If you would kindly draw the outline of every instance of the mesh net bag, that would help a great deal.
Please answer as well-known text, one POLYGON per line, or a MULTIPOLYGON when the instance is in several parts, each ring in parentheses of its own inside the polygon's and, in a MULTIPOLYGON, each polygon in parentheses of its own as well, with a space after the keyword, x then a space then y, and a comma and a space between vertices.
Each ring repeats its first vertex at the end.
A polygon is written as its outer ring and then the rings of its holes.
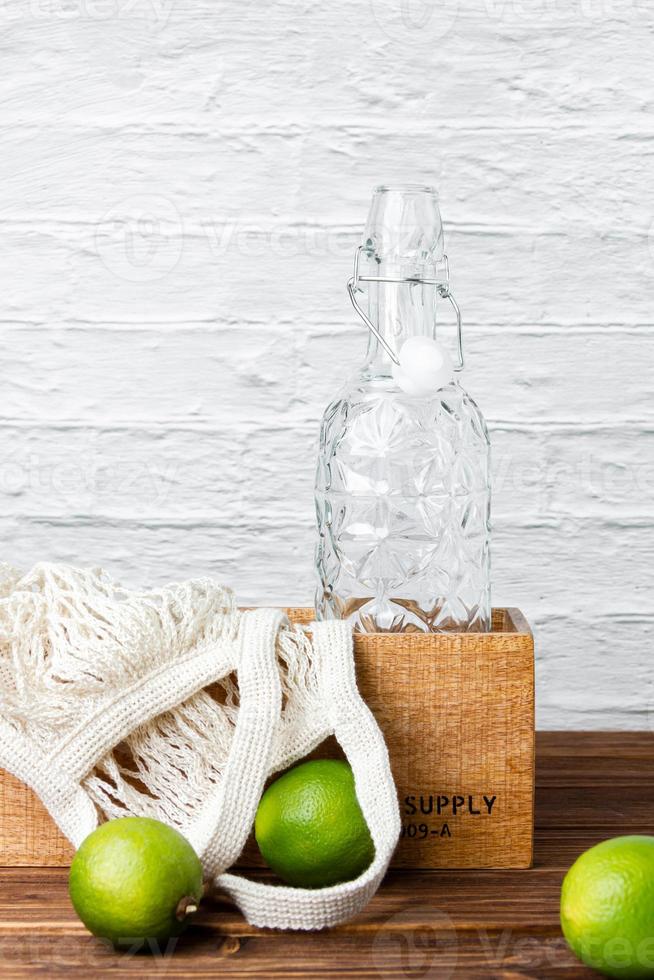
POLYGON ((0 765, 28 784, 38 795, 62 831, 76 847, 101 821, 130 815, 151 816, 181 830, 200 855, 210 887, 229 894, 252 924, 277 928, 319 929, 346 920, 363 908, 382 880, 400 832, 397 799, 383 737, 356 687, 350 627, 341 622, 314 623, 308 628, 291 625, 279 609, 238 610, 232 591, 204 578, 145 592, 123 589, 102 571, 40 563, 25 575, 6 565, 0 566, 0 765), (373 863, 357 880, 315 891, 255 882, 227 871, 243 851, 267 777, 305 756, 330 735, 335 735, 353 769, 357 794, 376 848, 373 863))

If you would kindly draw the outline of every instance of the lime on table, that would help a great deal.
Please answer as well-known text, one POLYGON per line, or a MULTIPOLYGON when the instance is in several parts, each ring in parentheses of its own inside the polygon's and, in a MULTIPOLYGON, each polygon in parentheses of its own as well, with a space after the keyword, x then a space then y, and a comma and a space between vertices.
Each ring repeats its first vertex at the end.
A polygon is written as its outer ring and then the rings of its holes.
POLYGON ((604 841, 582 854, 568 872, 564 880, 561 897, 561 922, 566 941, 583 962, 610 977, 631 979, 654 977, 654 836, 624 836, 604 841))
POLYGON ((264 860, 281 879, 294 886, 312 888, 324 887, 356 878, 370 865, 374 856, 374 845, 356 796, 353 772, 346 762, 338 760, 316 760, 303 763, 286 772, 268 787, 261 799, 255 821, 255 837, 264 860))
POLYGON ((69 879, 69 892, 75 910, 84 924, 94 935, 108 939, 116 946, 133 946, 146 940, 153 946, 180 934, 191 914, 196 911, 203 892, 202 865, 191 845, 178 831, 154 819, 137 817, 125 817, 102 824, 84 840, 72 862, 69 879))

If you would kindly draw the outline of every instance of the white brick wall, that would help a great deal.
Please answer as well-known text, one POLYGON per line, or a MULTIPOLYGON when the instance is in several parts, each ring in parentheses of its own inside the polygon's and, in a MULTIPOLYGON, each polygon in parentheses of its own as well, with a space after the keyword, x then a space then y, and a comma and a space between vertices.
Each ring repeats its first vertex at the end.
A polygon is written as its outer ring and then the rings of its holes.
POLYGON ((654 356, 653 116, 654 9, 644 0, 441 0, 437 10, 416 0, 229 2, 225 0, 5 0, 0 7, 2 72, 0 187, 0 249, 2 382, 0 492, 4 558, 24 566, 42 557, 106 565, 127 582, 152 582, 208 572, 233 584, 244 601, 310 601, 312 592, 313 462, 319 417, 327 401, 362 354, 365 339, 343 289, 373 184, 383 180, 427 180, 440 187, 453 280, 466 319, 467 385, 488 416, 494 442, 494 600, 522 607, 537 629, 540 727, 642 728, 652 723, 654 356))

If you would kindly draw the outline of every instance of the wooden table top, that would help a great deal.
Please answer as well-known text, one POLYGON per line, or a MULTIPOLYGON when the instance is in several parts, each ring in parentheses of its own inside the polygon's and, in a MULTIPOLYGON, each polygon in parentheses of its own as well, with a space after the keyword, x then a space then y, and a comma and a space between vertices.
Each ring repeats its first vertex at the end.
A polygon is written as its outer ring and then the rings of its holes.
POLYGON ((250 927, 232 907, 218 903, 206 908, 172 954, 161 956, 117 954, 86 933, 68 902, 65 869, 0 869, 0 976, 8 978, 36 975, 101 976, 273 978, 311 977, 410 978, 578 978, 598 976, 580 965, 567 949, 558 925, 559 888, 566 869, 581 851, 605 838, 626 833, 654 833, 654 733, 540 733, 537 739, 536 863, 531 871, 391 873, 365 912, 346 925, 322 934, 280 933, 250 927))

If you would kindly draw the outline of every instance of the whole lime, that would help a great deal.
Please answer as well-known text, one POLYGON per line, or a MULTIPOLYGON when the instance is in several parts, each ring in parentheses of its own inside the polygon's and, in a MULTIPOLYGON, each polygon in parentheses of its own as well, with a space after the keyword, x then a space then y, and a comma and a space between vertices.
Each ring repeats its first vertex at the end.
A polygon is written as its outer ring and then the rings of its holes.
POLYGON ((151 946, 179 935, 191 914, 196 911, 203 892, 202 865, 191 845, 178 831, 156 820, 142 817, 125 817, 102 824, 85 839, 75 855, 70 869, 69 892, 75 911, 92 934, 110 940, 116 947, 129 946, 149 940, 151 946))
POLYGON ((369 866, 374 856, 374 845, 356 796, 353 772, 346 762, 338 760, 317 760, 303 763, 288 771, 271 784, 262 796, 255 819, 255 837, 264 860, 281 879, 294 886, 312 888, 324 887, 355 878, 369 866))
POLYGON ((622 836, 602 842, 582 854, 568 871, 563 883, 561 898, 561 923, 566 940, 574 952, 583 962, 608 976, 618 978, 637 978, 654 977, 654 836, 622 836))

